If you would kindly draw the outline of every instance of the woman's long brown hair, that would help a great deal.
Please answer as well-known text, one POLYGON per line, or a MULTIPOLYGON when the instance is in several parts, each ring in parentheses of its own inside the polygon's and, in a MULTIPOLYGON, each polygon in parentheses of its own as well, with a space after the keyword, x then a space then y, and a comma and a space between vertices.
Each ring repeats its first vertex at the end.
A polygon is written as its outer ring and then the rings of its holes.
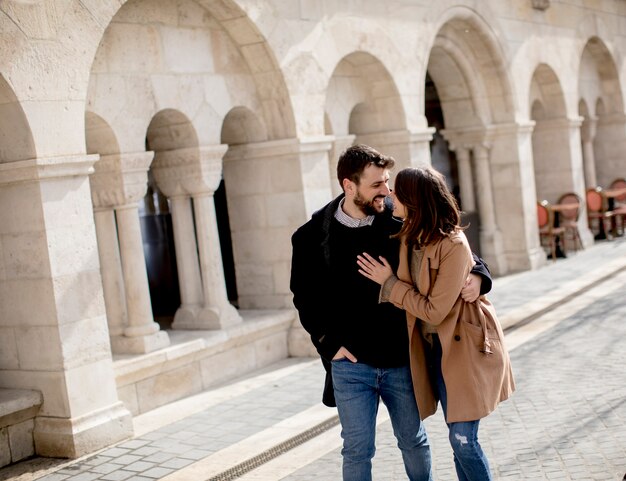
POLYGON ((394 183, 394 191, 397 198, 406 208, 406 217, 400 231, 394 236, 406 239, 407 244, 411 246, 416 244, 424 246, 465 228, 460 225, 460 211, 456 199, 450 191, 442 174, 430 167, 425 168, 406 168, 397 173, 394 183))

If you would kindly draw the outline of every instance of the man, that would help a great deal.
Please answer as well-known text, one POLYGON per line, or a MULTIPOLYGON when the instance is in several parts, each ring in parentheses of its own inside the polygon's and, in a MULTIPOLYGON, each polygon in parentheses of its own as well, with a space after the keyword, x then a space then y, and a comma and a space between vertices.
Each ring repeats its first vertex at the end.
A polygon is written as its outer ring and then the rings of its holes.
MULTIPOLYGON (((356 145, 347 149, 338 160, 337 174, 344 193, 315 213, 309 221, 292 235, 292 253, 291 288, 302 325, 309 334, 321 357, 327 373, 323 397, 324 404, 337 407, 342 429, 343 481, 371 481, 371 461, 375 452, 376 415, 381 398, 387 407, 408 476, 411 481, 432 481, 430 446, 415 401, 409 365, 408 336, 405 313, 389 303, 378 303, 379 286, 358 273, 357 254, 367 252, 375 257, 384 256, 395 270, 398 264, 398 240, 389 238, 401 228, 401 221, 393 217, 391 207, 388 202, 390 170, 395 165, 395 160, 365 145, 356 145)), ((480 277, 471 274, 463 294, 465 300, 475 300, 480 293, 480 277)), ((474 271, 483 276, 483 290, 490 290, 491 279, 485 266, 479 261, 474 271)))

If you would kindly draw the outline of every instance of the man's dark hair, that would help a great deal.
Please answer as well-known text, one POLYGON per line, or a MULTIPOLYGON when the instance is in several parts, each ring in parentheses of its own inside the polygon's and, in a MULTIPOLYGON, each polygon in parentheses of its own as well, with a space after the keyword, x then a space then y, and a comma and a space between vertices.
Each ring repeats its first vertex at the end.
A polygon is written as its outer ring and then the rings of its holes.
POLYGON ((363 144, 358 144, 347 148, 339 157, 337 168, 337 178, 343 190, 343 179, 348 179, 359 186, 361 176, 365 168, 371 164, 381 168, 390 169, 395 165, 395 161, 392 157, 384 155, 373 148, 363 144))

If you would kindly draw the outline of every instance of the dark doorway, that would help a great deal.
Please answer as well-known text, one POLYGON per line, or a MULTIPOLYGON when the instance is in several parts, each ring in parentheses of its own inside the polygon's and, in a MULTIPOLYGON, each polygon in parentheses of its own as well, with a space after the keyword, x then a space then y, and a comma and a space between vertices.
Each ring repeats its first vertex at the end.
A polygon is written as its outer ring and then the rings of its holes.
POLYGON ((164 329, 170 329, 176 311, 181 304, 176 259, 172 220, 167 198, 161 193, 156 185, 150 169, 148 176, 148 189, 139 210, 141 231, 153 313, 155 321, 164 329))
POLYGON ((227 198, 224 180, 222 179, 218 188, 214 194, 214 198, 218 231, 220 242, 221 253, 227 293, 228 299, 233 306, 238 307, 238 294, 237 290, 235 266, 230 225, 227 204, 227 198))

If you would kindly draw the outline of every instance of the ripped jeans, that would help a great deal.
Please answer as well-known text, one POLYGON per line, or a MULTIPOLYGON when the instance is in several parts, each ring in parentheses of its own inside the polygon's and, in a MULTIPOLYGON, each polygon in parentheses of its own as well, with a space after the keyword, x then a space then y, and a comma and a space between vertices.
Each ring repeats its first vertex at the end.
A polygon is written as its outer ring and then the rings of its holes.
MULTIPOLYGON (((478 440, 479 419, 474 421, 447 423, 449 430, 449 439, 454 455, 454 460, 458 481, 491 481, 492 477, 487 459, 478 440)), ((447 419, 447 393, 441 369, 442 350, 438 335, 432 334, 433 344, 429 354, 429 359, 431 366, 433 379, 436 379, 436 387, 444 414, 447 419)))

